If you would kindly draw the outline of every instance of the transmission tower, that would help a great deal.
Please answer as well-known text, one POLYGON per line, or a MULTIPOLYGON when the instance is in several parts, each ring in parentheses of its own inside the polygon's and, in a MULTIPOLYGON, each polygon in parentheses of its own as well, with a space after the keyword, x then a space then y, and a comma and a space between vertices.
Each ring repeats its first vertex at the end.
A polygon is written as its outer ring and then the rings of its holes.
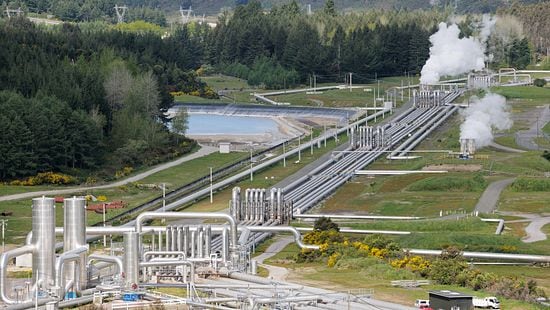
POLYGON ((20 7, 16 9, 10 9, 7 5, 5 12, 9 20, 10 19, 11 19, 12 14, 15 14, 16 16, 20 16, 23 12, 20 7))
POLYGON ((123 23, 124 21, 124 16, 128 8, 127 6, 121 6, 115 5, 114 9, 115 9, 117 16, 117 22, 119 23, 123 23))
POLYGON ((182 23, 185 24, 188 22, 189 22, 191 14, 193 11, 191 6, 190 5, 188 9, 183 9, 180 5, 180 11, 179 9, 182 19, 182 23))

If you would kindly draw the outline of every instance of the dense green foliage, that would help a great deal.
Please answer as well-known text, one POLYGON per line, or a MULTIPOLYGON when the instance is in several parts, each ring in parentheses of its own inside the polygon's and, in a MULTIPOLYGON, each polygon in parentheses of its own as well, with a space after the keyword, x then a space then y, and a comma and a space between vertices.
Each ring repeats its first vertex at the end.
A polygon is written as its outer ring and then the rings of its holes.
MULTIPOLYGON (((456 1, 452 0, 424 1, 420 0, 372 0, 366 1, 356 0, 314 1, 298 0, 298 4, 302 9, 309 3, 314 11, 324 11, 327 6, 326 3, 332 3, 331 6, 338 10, 351 9, 364 10, 372 8, 386 9, 403 9, 407 10, 416 9, 444 8, 448 6, 453 7, 456 1)), ((113 7, 118 2, 111 0, 23 0, 19 1, 9 1, 13 3, 22 3, 31 10, 42 12, 47 11, 52 12, 52 8, 61 7, 66 10, 75 12, 79 16, 109 16, 114 15, 113 7)), ((215 15, 225 9, 245 4, 248 0, 176 0, 127 0, 122 2, 130 7, 143 7, 166 10, 176 10, 181 6, 186 8, 191 6, 198 14, 204 14, 215 15)), ((504 8, 509 7, 510 3, 518 2, 525 3, 542 2, 538 0, 522 0, 518 1, 498 0, 460 0, 456 9, 460 13, 469 12, 482 13, 493 12, 498 8, 504 8)), ((262 5, 268 9, 288 2, 288 0, 262 0, 262 5)))
POLYGON ((420 180, 411 184, 408 188, 408 190, 415 191, 481 191, 486 187, 487 183, 483 176, 478 174, 473 177, 446 176, 444 177, 432 177, 420 180))
POLYGON ((540 191, 545 192, 543 191, 550 192, 550 180, 542 178, 519 178, 513 182, 512 187, 513 190, 519 192, 540 191))
POLYGON ((373 11, 340 15, 335 15, 330 7, 321 13, 311 16, 303 14, 295 1, 273 8, 269 14, 265 14, 259 2, 251 2, 247 5, 237 7, 232 16, 222 14, 217 25, 209 34, 206 45, 205 61, 229 73, 244 78, 251 77, 255 85, 254 77, 260 72, 264 75, 260 80, 272 87, 280 87, 298 82, 306 82, 311 75, 316 74, 318 82, 325 81, 344 81, 347 72, 354 72, 354 81, 361 82, 374 77, 401 74, 405 72, 418 72, 428 56, 429 44, 428 38, 434 30, 435 26, 446 14, 435 12, 397 12, 373 11), (292 70, 297 72, 298 81, 292 70))
POLYGON ((193 70, 200 65, 200 60, 193 57, 200 49, 186 28, 176 31, 171 38, 164 40, 152 33, 139 33, 104 30, 83 31, 79 27, 68 24, 44 30, 23 19, 0 20, 0 90, 4 90, 0 104, 6 113, 2 114, 2 142, 3 152, 0 174, 2 180, 33 175, 39 172, 64 170, 73 168, 90 169, 105 167, 106 162, 114 170, 123 165, 151 164, 189 150, 193 146, 186 140, 184 145, 178 144, 175 137, 170 134, 159 120, 164 118, 162 113, 172 105, 173 100, 168 91, 204 91, 205 84, 199 80, 193 70))

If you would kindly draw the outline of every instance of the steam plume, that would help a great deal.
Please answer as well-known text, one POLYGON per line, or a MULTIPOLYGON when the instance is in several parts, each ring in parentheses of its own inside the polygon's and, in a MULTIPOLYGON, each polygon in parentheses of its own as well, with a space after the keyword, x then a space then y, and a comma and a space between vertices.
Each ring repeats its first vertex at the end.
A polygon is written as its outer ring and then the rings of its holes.
POLYGON ((457 25, 453 23, 449 26, 445 23, 440 23, 438 31, 429 38, 432 45, 430 49, 430 57, 422 68, 420 80, 421 84, 433 84, 439 82, 441 76, 450 75, 456 75, 468 72, 472 70, 480 70, 484 68, 485 54, 485 43, 495 25, 496 21, 487 15, 484 15, 479 26, 479 38, 469 37, 459 38, 460 31, 457 25))
POLYGON ((475 139, 476 148, 480 148, 489 145, 493 138, 493 129, 503 130, 508 129, 512 126, 512 122, 505 98, 497 94, 490 93, 481 99, 474 97, 468 108, 461 113, 465 119, 460 128, 460 139, 475 139))

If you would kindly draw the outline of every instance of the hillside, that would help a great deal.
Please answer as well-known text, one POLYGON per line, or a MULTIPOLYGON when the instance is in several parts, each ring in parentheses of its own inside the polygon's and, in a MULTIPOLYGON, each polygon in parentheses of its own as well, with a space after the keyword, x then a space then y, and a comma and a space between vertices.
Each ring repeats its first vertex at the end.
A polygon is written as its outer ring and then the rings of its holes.
MULTIPOLYGON (((428 9, 434 7, 442 8, 448 5, 457 5, 458 13, 481 13, 494 12, 498 9, 506 8, 515 2, 526 3, 548 2, 548 0, 520 0, 516 1, 504 0, 334 0, 336 7, 339 11, 345 11, 377 8, 386 9, 428 9)), ((114 16, 114 12, 111 8, 116 4, 120 5, 124 4, 131 8, 144 7, 159 9, 167 13, 171 11, 177 12, 180 7, 187 8, 191 6, 195 15, 217 15, 225 9, 231 9, 238 3, 245 3, 250 0, 122 0, 118 1, 112 0, 94 0, 90 11, 109 11, 109 14, 114 16)), ((86 0, 22 0, 23 7, 33 12, 54 12, 72 8, 76 10, 93 2, 86 0)), ((324 6, 325 0, 296 0, 304 12, 309 3, 313 11, 320 9, 324 6)), ((290 2, 290 0, 260 0, 263 8, 268 9, 274 6, 290 2)), ((13 7, 19 4, 13 3, 13 7)))

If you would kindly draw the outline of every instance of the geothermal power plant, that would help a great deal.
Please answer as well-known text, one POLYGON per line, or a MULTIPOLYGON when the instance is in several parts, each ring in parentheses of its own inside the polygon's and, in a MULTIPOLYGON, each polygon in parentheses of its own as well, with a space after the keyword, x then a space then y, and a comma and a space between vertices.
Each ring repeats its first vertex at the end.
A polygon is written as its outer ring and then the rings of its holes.
MULTIPOLYGON (((284 309, 341 309, 346 306, 356 309, 372 309, 373 300, 368 304, 341 294, 328 294, 324 291, 256 276, 258 265, 252 254, 256 246, 272 234, 291 233, 295 243, 303 249, 316 249, 317 246, 305 244, 298 229, 288 225, 294 218, 301 217, 355 175, 357 171, 383 156, 390 160, 405 159, 419 143, 459 108, 450 103, 462 94, 462 89, 452 87, 448 89, 415 91, 412 100, 396 111, 390 104, 371 115, 338 129, 338 133, 347 133, 350 143, 307 173, 295 178, 280 188, 254 188, 243 191, 238 187, 233 188, 227 213, 171 212, 179 207, 206 195, 208 191, 226 187, 251 173, 253 169, 228 177, 206 189, 182 198, 157 211, 140 213, 135 220, 118 227, 86 227, 86 200, 82 197, 65 198, 63 205, 63 227, 56 227, 55 202, 53 198, 39 197, 32 200, 32 231, 28 234, 25 245, 4 253, 0 258, 0 297, 8 309, 23 309, 37 307, 52 309, 74 307, 92 303, 113 309, 124 308, 124 302, 132 302, 147 308, 154 301, 167 308, 182 309, 284 309), (32 278, 23 285, 8 285, 7 267, 12 260, 27 254, 32 257, 32 278), (104 236, 113 236, 120 244, 115 252, 97 254, 90 251, 89 242, 104 236), (185 289, 186 298, 150 293, 146 288, 173 287, 185 289), (369 125, 369 120, 383 118, 374 126, 369 125)), ((549 256, 493 253, 464 252, 464 257, 529 262, 550 262, 549 256)), ((254 169, 261 169, 314 146, 331 137, 327 134, 256 166, 254 169)), ((476 140, 468 138, 460 140, 460 156, 470 156, 476 153, 476 140)), ((439 255, 440 251, 406 249, 412 253, 427 255, 439 255)), ((383 304, 376 309, 403 309, 401 305, 383 304)), ((487 78, 475 77, 475 83, 483 83, 487 78)), ((377 231, 377 233, 404 234, 408 232, 391 232, 377 231)))

